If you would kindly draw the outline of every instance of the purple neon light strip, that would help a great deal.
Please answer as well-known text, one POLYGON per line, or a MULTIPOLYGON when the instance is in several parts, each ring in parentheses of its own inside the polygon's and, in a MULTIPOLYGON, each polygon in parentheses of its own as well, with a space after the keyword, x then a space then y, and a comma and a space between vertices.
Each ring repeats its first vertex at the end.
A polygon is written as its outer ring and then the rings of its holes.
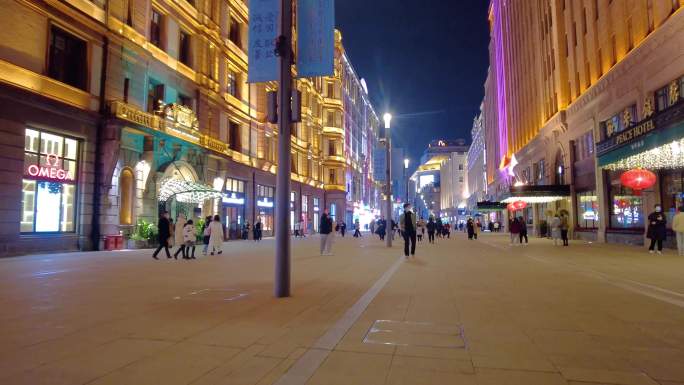
POLYGON ((507 155, 508 147, 507 106, 506 103, 506 90, 505 67, 503 41, 503 21, 501 16, 502 12, 501 7, 501 0, 493 0, 494 26, 495 61, 497 93, 497 112, 499 141, 499 151, 500 159, 502 159, 507 155))

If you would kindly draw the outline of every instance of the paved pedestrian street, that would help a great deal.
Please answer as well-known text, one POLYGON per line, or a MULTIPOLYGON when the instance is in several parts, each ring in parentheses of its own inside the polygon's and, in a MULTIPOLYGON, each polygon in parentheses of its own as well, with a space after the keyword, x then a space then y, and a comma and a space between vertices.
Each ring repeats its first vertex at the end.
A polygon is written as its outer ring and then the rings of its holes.
POLYGON ((431 245, 421 242, 415 259, 405 260, 398 242, 389 250, 376 238, 336 238, 333 256, 318 256, 318 237, 293 240, 293 296, 284 300, 273 298, 273 240, 225 243, 223 255, 203 257, 196 261, 151 259, 149 250, 28 256, 0 260, 0 384, 75 384, 312 385, 419 385, 428 384, 537 385, 583 384, 666 385, 684 384, 684 259, 673 254, 653 255, 635 247, 573 242, 568 248, 555 247, 547 240, 531 239, 529 246, 510 246, 506 235, 482 234, 478 241, 469 241, 460 233, 431 245))

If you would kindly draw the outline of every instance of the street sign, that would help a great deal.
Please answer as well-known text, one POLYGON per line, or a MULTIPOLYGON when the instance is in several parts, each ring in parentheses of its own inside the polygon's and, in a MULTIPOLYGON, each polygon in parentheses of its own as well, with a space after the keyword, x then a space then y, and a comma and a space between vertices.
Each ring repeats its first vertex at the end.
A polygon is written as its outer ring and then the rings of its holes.
POLYGON ((278 59, 275 53, 275 44, 279 29, 280 21, 280 0, 249 0, 249 19, 248 82, 252 83, 272 81, 278 80, 278 59))
POLYGON ((297 17, 298 23, 297 40, 297 69, 298 77, 334 76, 334 49, 335 45, 334 26, 334 0, 297 0, 297 17))
POLYGON ((378 182, 386 182, 386 170, 387 164, 386 153, 386 149, 384 145, 380 145, 375 148, 373 155, 373 178, 378 182))

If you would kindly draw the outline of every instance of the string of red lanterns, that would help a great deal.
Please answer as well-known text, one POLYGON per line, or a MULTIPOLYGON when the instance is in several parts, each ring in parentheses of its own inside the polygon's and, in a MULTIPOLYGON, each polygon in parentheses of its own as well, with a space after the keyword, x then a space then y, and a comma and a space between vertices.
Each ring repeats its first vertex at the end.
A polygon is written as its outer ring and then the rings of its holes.
POLYGON ((509 203, 507 207, 509 211, 516 211, 524 209, 527 207, 527 203, 524 201, 517 201, 509 203))

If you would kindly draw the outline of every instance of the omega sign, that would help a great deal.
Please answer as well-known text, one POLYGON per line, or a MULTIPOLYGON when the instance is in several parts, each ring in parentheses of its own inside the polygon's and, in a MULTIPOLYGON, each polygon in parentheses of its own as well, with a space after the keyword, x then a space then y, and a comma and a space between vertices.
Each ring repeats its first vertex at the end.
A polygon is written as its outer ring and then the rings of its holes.
POLYGON ((59 162, 59 158, 54 154, 48 154, 46 160, 47 166, 30 165, 27 169, 27 171, 30 176, 64 181, 67 180, 73 180, 73 179, 68 172, 58 166, 59 162))

